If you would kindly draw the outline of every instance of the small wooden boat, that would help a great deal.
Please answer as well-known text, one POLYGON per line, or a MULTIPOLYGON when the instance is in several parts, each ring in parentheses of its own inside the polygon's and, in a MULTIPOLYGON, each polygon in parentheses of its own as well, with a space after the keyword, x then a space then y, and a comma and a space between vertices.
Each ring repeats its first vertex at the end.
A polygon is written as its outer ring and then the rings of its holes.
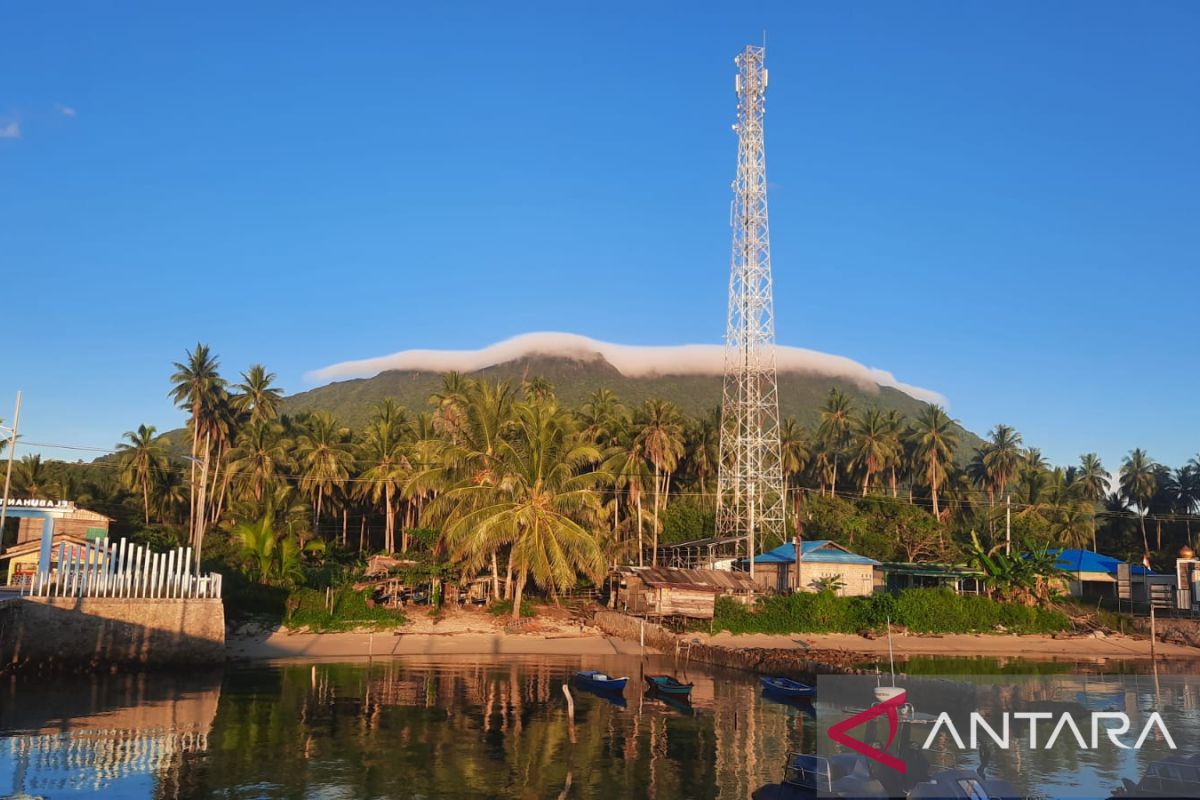
POLYGON ((666 675, 646 675, 645 679, 651 689, 664 695, 677 698, 689 698, 693 688, 693 683, 682 684, 673 677, 666 675))
POLYGON ((604 673, 597 671, 578 671, 575 676, 576 682, 581 686, 594 691, 619 693, 623 691, 628 681, 628 677, 613 678, 604 673))
POLYGON ((694 716, 697 712, 692 705, 688 696, 684 695, 671 695, 660 692, 652 688, 647 688, 645 695, 646 699, 655 703, 659 703, 685 716, 694 716))
POLYGON ((783 677, 769 676, 760 676, 760 682, 766 691, 785 697, 795 699, 814 697, 816 692, 815 687, 783 677))

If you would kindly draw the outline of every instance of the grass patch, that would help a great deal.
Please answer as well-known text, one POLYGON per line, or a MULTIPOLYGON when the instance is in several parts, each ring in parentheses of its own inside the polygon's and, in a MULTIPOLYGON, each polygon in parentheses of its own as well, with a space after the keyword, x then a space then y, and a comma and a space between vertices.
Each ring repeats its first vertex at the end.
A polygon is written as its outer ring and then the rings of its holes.
POLYGON ((334 592, 332 598, 332 611, 327 607, 325 591, 305 588, 294 591, 288 598, 289 613, 285 621, 292 628, 307 627, 313 632, 340 632, 363 628, 378 630, 389 630, 405 625, 408 621, 404 614, 395 610, 379 607, 372 607, 367 604, 369 590, 358 592, 350 588, 344 588, 334 592))
MULTIPOLYGON (((501 600, 492 604, 487 607, 487 612, 495 616, 511 616, 513 608, 513 600, 501 600)), ((527 600, 523 599, 521 604, 520 613, 520 617, 525 618, 530 618, 535 616, 532 604, 527 600)))
POLYGON ((946 589, 909 589, 897 595, 877 594, 864 597, 839 597, 830 592, 767 596, 748 608, 726 597, 718 598, 712 629, 740 633, 790 634, 795 633, 854 633, 885 630, 887 620, 916 633, 992 633, 1001 628, 1010 633, 1051 633, 1071 629, 1070 619, 1058 611, 1000 602, 981 596, 960 596, 946 589))

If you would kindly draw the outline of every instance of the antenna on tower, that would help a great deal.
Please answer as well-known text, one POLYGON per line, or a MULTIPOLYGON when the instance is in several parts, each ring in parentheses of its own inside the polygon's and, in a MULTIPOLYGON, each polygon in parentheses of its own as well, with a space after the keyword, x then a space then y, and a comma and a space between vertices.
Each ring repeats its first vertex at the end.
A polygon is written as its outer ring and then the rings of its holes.
POLYGON ((763 124, 766 82, 764 30, 764 47, 747 46, 735 59, 737 67, 738 121, 735 127, 739 142, 732 214, 732 250, 725 350, 716 523, 717 537, 738 539, 745 544, 751 576, 758 544, 768 537, 782 542, 785 530, 785 489, 782 474, 772 284, 763 124))

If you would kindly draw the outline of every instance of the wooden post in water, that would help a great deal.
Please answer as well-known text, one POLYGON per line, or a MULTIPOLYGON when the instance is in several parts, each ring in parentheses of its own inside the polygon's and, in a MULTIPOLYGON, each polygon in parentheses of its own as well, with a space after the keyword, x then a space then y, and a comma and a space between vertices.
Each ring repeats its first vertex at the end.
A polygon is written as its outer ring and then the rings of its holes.
POLYGON ((567 708, 569 727, 569 737, 572 744, 575 744, 576 740, 574 724, 574 705, 573 698, 568 686, 565 682, 562 685, 562 690, 567 702, 567 708))

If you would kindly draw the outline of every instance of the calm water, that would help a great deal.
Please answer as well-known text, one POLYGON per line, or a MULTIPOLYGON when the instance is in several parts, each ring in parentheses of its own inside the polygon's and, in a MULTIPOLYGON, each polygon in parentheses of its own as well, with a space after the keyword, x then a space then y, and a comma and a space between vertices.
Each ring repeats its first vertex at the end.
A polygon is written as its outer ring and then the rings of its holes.
MULTIPOLYGON (((389 661, 370 664, 305 664, 232 668, 211 675, 113 675, 72 678, 7 678, 0 682, 0 796, 150 798, 202 797, 361 798, 748 798, 756 787, 778 780, 788 750, 814 751, 816 735, 812 709, 779 704, 761 696, 755 675, 690 666, 685 677, 695 682, 693 714, 644 698, 631 680, 624 707, 574 688, 575 726, 569 725, 562 685, 581 665, 639 678, 640 660, 617 656, 602 659, 488 658, 389 661)), ((1047 787, 1070 780, 1087 763, 1031 763, 1031 780, 1047 787)), ((1200 699, 1196 692, 1175 699, 1189 742, 1200 736, 1200 699)), ((1142 764, 1098 765, 1086 778, 1099 786, 1116 786, 1122 773, 1132 777, 1142 764)), ((647 671, 673 671, 671 662, 651 660, 647 671)))

